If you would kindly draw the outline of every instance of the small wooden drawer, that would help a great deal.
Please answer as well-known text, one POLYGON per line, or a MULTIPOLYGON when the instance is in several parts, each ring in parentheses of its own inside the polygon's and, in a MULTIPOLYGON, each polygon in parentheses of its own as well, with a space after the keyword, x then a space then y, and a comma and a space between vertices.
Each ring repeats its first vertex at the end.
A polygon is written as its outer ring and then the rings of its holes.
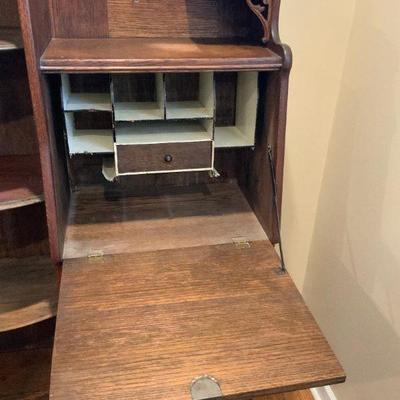
POLYGON ((205 170, 212 169, 213 159, 213 141, 208 141, 173 143, 144 144, 128 145, 116 144, 116 160, 117 170, 119 175, 130 174, 136 174, 154 172, 164 172, 194 170, 205 170))

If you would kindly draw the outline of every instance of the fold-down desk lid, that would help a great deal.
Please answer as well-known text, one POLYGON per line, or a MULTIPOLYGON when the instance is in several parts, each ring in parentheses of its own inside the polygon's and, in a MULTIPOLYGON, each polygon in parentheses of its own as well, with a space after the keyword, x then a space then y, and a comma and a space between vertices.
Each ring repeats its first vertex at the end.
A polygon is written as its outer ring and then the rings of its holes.
POLYGON ((277 273, 279 261, 269 241, 257 241, 241 246, 230 244, 108 256, 94 260, 84 259, 67 260, 64 265, 51 380, 51 396, 52 400, 109 399, 161 399, 182 400, 215 397, 220 392, 222 396, 249 398, 254 396, 342 382, 345 378, 341 367, 289 276, 277 273), (191 387, 198 377, 206 378, 205 384, 201 381, 191 387))

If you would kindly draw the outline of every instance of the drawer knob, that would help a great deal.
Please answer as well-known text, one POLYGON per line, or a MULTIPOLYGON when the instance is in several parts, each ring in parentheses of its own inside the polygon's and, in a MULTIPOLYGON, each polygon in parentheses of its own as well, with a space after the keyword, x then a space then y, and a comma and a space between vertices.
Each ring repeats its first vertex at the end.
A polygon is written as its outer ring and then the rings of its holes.
POLYGON ((166 156, 165 154, 164 161, 168 163, 172 162, 173 158, 170 154, 167 154, 166 156))

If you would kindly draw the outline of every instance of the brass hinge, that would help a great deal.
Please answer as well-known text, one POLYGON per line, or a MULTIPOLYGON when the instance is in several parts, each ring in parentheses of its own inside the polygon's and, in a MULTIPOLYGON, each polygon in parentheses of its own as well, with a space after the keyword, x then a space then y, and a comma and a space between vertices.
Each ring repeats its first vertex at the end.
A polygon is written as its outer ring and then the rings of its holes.
POLYGON ((235 246, 235 247, 240 248, 250 248, 251 246, 251 245, 247 238, 243 237, 235 237, 231 239, 233 240, 232 241, 235 246))
POLYGON ((96 261, 94 260, 99 260, 103 259, 104 255, 104 251, 100 250, 90 250, 87 256, 89 260, 96 261))

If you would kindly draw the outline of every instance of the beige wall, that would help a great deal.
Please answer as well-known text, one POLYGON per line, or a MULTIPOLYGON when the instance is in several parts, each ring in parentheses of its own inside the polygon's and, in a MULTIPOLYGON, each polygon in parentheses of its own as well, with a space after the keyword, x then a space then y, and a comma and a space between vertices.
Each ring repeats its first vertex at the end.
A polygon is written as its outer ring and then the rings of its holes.
POLYGON ((291 274, 300 289, 303 284, 305 267, 307 263, 328 144, 331 133, 335 110, 345 58, 345 51, 348 41, 353 13, 353 0, 340 0, 334 1, 309 0, 305 2, 297 0, 282 0, 280 24, 282 39, 291 46, 294 54, 294 63, 290 83, 284 193, 282 218, 284 243, 286 250, 286 258, 291 274))
MULTIPOLYGON (((335 2, 336 16, 325 13, 313 13, 317 21, 303 26, 301 17, 311 8, 328 8, 313 2, 304 2, 301 9, 298 0, 284 0, 282 19, 284 40, 292 43, 298 65, 293 74, 288 132, 288 145, 284 202, 283 230, 286 241, 288 266, 324 332, 344 366, 349 377, 348 383, 333 388, 338 400, 394 400, 400 398, 400 1, 356 0, 354 11, 345 7, 352 2, 335 2), (319 42, 332 35, 332 29, 337 31, 338 37, 331 50, 336 54, 334 63, 320 62, 318 66, 305 65, 311 63, 312 43, 307 43, 309 36, 320 36, 319 42), (344 14, 338 19, 338 11, 344 14), (349 31, 348 40, 344 40, 349 31)), ((318 45, 315 49, 317 59, 326 61, 327 48, 318 45)))

